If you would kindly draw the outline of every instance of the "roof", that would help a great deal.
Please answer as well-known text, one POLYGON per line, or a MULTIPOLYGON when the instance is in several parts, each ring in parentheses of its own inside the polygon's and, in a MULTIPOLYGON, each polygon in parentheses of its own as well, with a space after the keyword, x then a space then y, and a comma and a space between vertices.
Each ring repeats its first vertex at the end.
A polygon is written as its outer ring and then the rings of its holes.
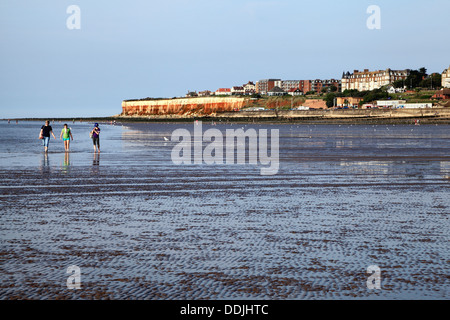
POLYGON ((229 88, 220 88, 215 92, 231 92, 231 89, 229 88))
POLYGON ((259 82, 263 82, 274 81, 281 81, 281 79, 261 79, 263 80, 259 80, 259 82))
POLYGON ((280 88, 281 87, 276 86, 275 87, 268 91, 269 92, 281 92, 279 93, 286 92, 280 88))

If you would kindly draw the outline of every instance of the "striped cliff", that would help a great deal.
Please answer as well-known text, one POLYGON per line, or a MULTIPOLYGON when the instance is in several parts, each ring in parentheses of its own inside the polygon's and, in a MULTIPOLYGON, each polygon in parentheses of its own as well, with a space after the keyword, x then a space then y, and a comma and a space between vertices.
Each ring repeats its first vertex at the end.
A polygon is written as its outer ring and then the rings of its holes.
POLYGON ((190 116, 195 115, 212 115, 218 112, 227 112, 241 110, 246 104, 247 99, 243 98, 229 97, 200 97, 198 98, 181 98, 154 100, 126 100, 122 102, 122 116, 141 116, 164 115, 190 116))

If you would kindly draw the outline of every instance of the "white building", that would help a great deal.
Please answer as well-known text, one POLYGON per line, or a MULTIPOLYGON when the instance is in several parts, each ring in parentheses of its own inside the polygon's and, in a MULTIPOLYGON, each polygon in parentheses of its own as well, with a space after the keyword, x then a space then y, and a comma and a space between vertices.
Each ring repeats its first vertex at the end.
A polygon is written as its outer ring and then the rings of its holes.
POLYGON ((301 110, 306 111, 304 110, 309 110, 309 107, 305 106, 299 106, 292 109, 295 110, 301 110))
POLYGON ((231 95, 231 89, 229 88, 220 88, 216 90, 215 95, 231 95))
POLYGON ((245 93, 244 87, 242 86, 233 86, 231 89, 231 95, 244 95, 245 93))
POLYGON ((406 102, 406 100, 380 100, 378 101, 377 102, 377 106, 380 107, 392 107, 396 108, 400 106, 400 105, 404 105, 406 102))
POLYGON ((244 90, 244 94, 247 95, 251 95, 256 93, 256 86, 253 82, 249 81, 247 84, 243 85, 244 90))
POLYGON ((343 74, 341 91, 357 89, 356 90, 360 91, 369 91, 374 90, 393 83, 398 80, 404 80, 410 75, 410 70, 393 70, 389 69, 376 71, 372 71, 372 72, 367 69, 363 71, 356 70, 351 74, 348 72, 343 74))
POLYGON ((399 105, 398 108, 413 109, 431 108, 432 108, 432 103, 409 103, 407 104, 399 105))
POLYGON ((286 92, 290 92, 293 89, 299 88, 300 86, 300 80, 282 80, 281 82, 281 86, 279 86, 280 88, 286 92))
POLYGON ((289 90, 288 93, 289 95, 294 96, 299 96, 303 95, 303 92, 298 88, 293 88, 289 90))
POLYGON ((432 103, 406 103, 406 100, 388 100, 380 101, 382 100, 378 101, 377 102, 377 106, 380 107, 400 108, 411 109, 428 108, 432 108, 432 103))
POLYGON ((446 68, 442 74, 442 87, 445 88, 450 88, 450 66, 447 70, 446 68))
POLYGON ((402 88, 396 88, 392 86, 389 86, 387 90, 388 93, 393 94, 398 93, 402 93, 406 92, 406 87, 402 88))

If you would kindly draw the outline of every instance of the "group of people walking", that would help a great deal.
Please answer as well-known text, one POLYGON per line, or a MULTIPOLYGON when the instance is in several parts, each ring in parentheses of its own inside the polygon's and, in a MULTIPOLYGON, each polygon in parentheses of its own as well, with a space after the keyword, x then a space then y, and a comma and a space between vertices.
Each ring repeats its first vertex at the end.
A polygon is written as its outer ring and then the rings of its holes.
MULTIPOLYGON (((41 128, 39 136, 39 139, 42 139, 45 153, 46 151, 47 153, 51 134, 56 141, 56 138, 53 132, 52 126, 51 126, 49 121, 46 121, 45 124, 41 128)), ((100 152, 100 129, 98 123, 94 123, 94 127, 90 132, 90 136, 93 142, 94 152, 100 152)), ((69 152, 70 140, 74 141, 73 140, 73 136, 71 130, 66 123, 64 127, 61 132, 60 136, 60 140, 63 140, 66 153, 68 150, 69 152)))

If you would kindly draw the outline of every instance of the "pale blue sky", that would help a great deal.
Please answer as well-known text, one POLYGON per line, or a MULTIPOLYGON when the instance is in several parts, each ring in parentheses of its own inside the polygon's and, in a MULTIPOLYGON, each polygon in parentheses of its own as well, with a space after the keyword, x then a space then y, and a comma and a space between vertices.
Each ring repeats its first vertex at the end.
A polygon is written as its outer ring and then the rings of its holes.
POLYGON ((117 1, 89 0, 1 0, 0 5, 0 62, 1 86, 0 118, 33 117, 109 116, 121 113, 121 100, 134 98, 183 96, 188 90, 213 90, 271 77, 290 79, 340 78, 343 71, 358 69, 398 69, 426 67, 431 72, 441 72, 450 65, 449 18, 450 0, 419 1, 415 0, 343 0, 300 1, 295 0, 260 1, 214 0, 117 1), (81 8, 81 30, 70 30, 66 27, 67 7, 74 4, 81 8), (365 24, 370 15, 365 12, 370 4, 381 7, 381 30, 369 30, 365 24))

